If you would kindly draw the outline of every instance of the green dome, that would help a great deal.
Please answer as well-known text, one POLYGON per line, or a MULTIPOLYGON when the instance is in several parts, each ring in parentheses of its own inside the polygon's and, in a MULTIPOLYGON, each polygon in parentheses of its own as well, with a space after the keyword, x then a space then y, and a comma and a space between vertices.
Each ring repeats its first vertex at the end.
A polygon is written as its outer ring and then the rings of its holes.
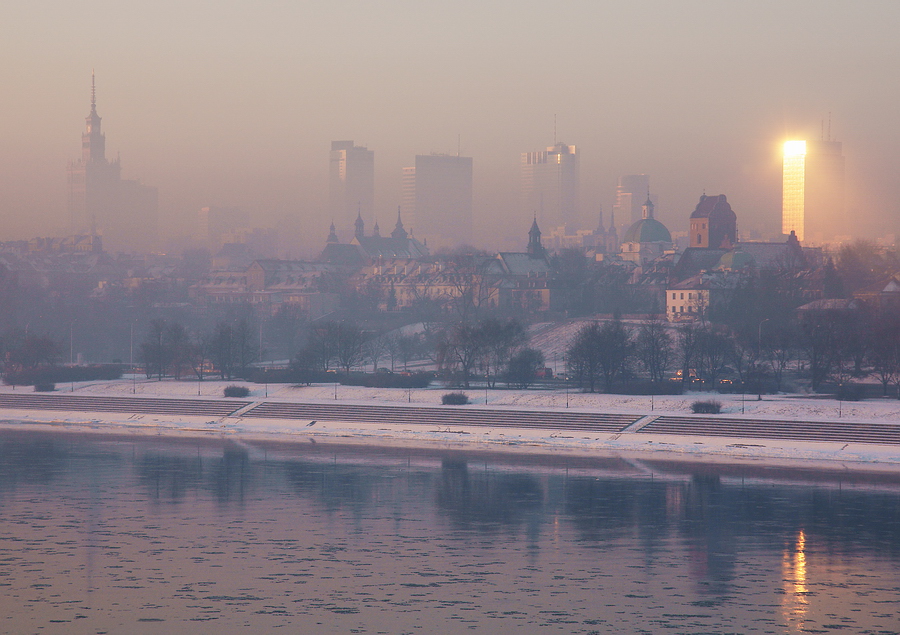
POLYGON ((672 241, 669 230, 660 222, 652 218, 645 218, 634 223, 627 229, 622 239, 622 243, 638 243, 661 242, 671 243, 672 241))
POLYGON ((738 270, 755 264, 755 259, 749 254, 743 251, 737 250, 731 250, 721 257, 716 268, 726 270, 738 270))

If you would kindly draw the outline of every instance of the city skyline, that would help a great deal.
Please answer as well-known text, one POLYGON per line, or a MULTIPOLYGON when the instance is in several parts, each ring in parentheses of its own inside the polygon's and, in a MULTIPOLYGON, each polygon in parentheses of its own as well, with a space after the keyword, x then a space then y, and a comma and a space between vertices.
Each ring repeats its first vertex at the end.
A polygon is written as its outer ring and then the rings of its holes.
POLYGON ((896 232, 900 187, 892 177, 900 160, 900 133, 891 109, 898 89, 885 81, 900 50, 890 26, 900 21, 900 6, 874 1, 862 12, 853 3, 771 2, 765 9, 698 2, 604 6, 577 0, 552 10, 537 2, 518 3, 514 19, 505 3, 415 9, 395 1, 375 8, 348 2, 311 11, 267 4, 262 8, 218 7, 194 0, 157 7, 116 7, 94 0, 81 7, 50 0, 41 9, 28 5, 4 7, 4 23, 17 26, 0 45, 10 63, 0 71, 11 98, 4 105, 0 179, 5 237, 25 237, 67 227, 65 165, 78 152, 77 140, 91 69, 96 67, 109 156, 123 155, 130 175, 159 188, 161 224, 169 234, 185 233, 188 218, 207 205, 246 208, 261 226, 285 216, 296 217, 312 243, 328 233, 328 164, 322 159, 334 139, 352 139, 378 154, 374 215, 390 219, 403 198, 400 171, 417 154, 458 152, 475 158, 474 205, 475 236, 515 242, 514 228, 521 219, 518 157, 523 149, 546 147, 553 135, 577 146, 581 157, 581 209, 591 217, 614 206, 616 179, 623 174, 653 174, 655 194, 663 197, 659 217, 676 231, 702 191, 721 192, 749 215, 743 233, 778 234, 781 224, 781 146, 786 139, 817 139, 822 121, 831 116, 833 134, 845 144, 847 209, 862 236, 874 237, 896 232), (544 47, 522 47, 558 32, 552 57, 544 47), (642 46, 630 46, 629 33, 640 32, 642 46), (330 45, 341 34, 338 50, 330 45))

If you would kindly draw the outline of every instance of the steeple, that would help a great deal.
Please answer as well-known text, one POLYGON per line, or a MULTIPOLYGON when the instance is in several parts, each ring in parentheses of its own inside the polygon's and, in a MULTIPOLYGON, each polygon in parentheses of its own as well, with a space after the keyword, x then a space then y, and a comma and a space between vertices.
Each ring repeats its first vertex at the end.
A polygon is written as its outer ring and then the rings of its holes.
POLYGON ((355 237, 360 238, 364 238, 364 222, 361 217, 361 209, 358 209, 358 214, 357 218, 355 222, 355 237))
POLYGON ((376 237, 380 237, 380 229, 376 218, 375 223, 373 229, 373 236, 376 237))
POLYGON ((326 243, 339 243, 336 233, 335 225, 332 220, 330 227, 330 232, 326 241, 326 243))
POLYGON ((398 205, 397 221, 394 229, 391 234, 392 238, 400 240, 404 240, 408 238, 408 235, 406 231, 403 226, 401 218, 400 208, 398 205))
POLYGON ((648 192, 647 198, 642 208, 642 219, 654 219, 654 205, 650 198, 649 189, 648 192))
POLYGON ((527 249, 528 254, 534 257, 544 257, 544 249, 541 243, 541 232, 536 221, 536 216, 534 217, 533 223, 528 233, 529 239, 527 249))
POLYGON ((94 162, 105 162, 105 136, 101 132, 101 119, 97 113, 96 106, 96 88, 94 72, 92 70, 91 91, 91 108, 90 113, 86 119, 86 130, 82 137, 82 159, 85 164, 94 162))

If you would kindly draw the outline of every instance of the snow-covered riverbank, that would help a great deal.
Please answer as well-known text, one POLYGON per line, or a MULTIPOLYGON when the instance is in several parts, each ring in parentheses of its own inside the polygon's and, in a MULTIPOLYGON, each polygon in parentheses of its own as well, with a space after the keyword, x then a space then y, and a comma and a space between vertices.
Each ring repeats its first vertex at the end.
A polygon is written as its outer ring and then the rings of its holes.
MULTIPOLYGON (((588 455, 665 453, 708 460, 735 459, 794 461, 839 461, 900 469, 900 445, 775 440, 754 438, 595 432, 453 426, 442 430, 438 427, 317 421, 314 425, 298 420, 248 418, 231 416, 219 418, 127 413, 3 409, 0 414, 4 427, 52 426, 73 431, 121 432, 131 434, 156 434, 226 435, 243 438, 308 442, 329 442, 462 448, 472 446, 501 451, 569 453, 588 455)), ((723 404, 722 414, 732 418, 822 421, 889 423, 900 421, 900 401, 890 399, 840 403, 834 400, 796 395, 765 396, 760 402, 753 396, 692 393, 678 396, 638 396, 586 394, 562 390, 468 390, 473 409, 496 408, 509 412, 555 410, 633 414, 638 416, 691 415, 690 404, 696 400, 716 399, 723 404)), ((244 384, 252 391, 246 401, 437 406, 446 389, 381 389, 324 385, 305 386, 244 384)), ((56 395, 115 397, 221 398, 224 386, 242 382, 201 382, 151 381, 141 378, 59 385, 56 395)), ((32 393, 30 388, 2 386, 0 393, 32 393)))

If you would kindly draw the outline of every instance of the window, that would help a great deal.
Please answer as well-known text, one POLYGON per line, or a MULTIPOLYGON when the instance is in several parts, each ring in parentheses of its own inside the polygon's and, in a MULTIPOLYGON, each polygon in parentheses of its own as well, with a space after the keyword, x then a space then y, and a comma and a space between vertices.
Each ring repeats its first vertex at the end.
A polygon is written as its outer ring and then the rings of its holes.
POLYGON ((680 295, 680 299, 682 299, 683 301, 684 297, 684 293, 682 292, 680 295))

